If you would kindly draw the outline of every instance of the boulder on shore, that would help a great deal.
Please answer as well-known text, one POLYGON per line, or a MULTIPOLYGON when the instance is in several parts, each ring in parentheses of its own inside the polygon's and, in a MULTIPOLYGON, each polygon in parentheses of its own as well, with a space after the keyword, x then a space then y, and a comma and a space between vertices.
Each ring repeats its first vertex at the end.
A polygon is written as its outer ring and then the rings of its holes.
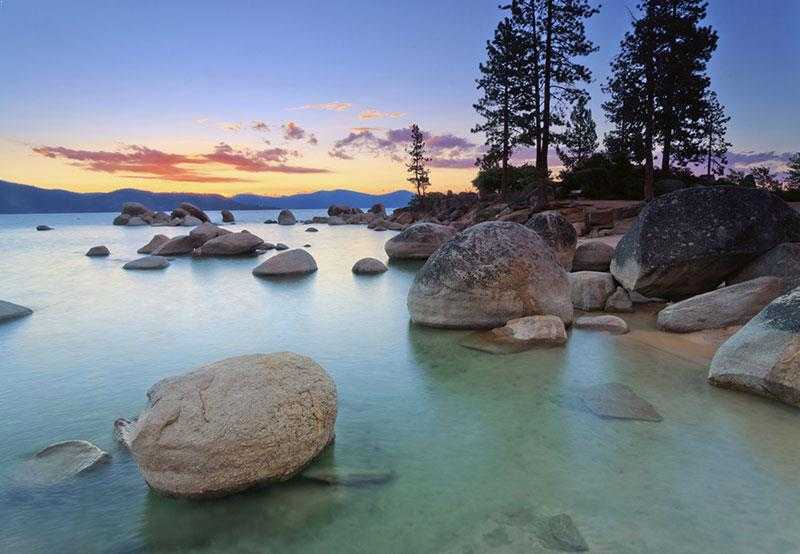
POLYGON ((297 222, 296 218, 292 212, 287 209, 285 209, 280 212, 278 216, 277 221, 279 225, 285 225, 287 226, 296 224, 297 222))
POLYGON ((609 332, 613 334, 625 334, 629 332, 628 324, 622 318, 611 315, 595 315, 591 316, 582 316, 577 318, 573 324, 574 328, 609 332))
POLYGON ((718 289, 669 305, 659 312, 657 320, 658 329, 676 333, 686 333, 708 329, 715 329, 744 324, 761 311, 765 306, 784 293, 784 281, 777 277, 762 277, 752 280, 718 289))
POLYGON ((800 286, 800 242, 782 243, 756 259, 729 278, 726 278, 726 284, 734 284, 765 276, 779 277, 783 279, 786 292, 800 286))
POLYGON ((152 489, 168 496, 193 498, 220 497, 265 484, 289 479, 314 460, 333 439, 337 408, 336 387, 327 372, 310 358, 289 352, 258 354, 228 358, 158 382, 148 392, 148 405, 135 422, 126 425, 121 436, 130 450, 145 480, 152 489))
POLYGON ((511 320, 503 326, 487 331, 479 331, 466 336, 460 343, 462 346, 495 354, 504 354, 520 352, 539 346, 557 346, 565 344, 567 340, 566 330, 563 322, 559 317, 551 315, 544 315, 540 316, 528 316, 511 320))
POLYGON ((318 267, 312 255, 305 250, 301 249, 294 249, 279 253, 268 259, 253 270, 252 273, 257 276, 263 276, 267 277, 276 276, 286 276, 307 274, 317 271, 318 267))
POLYGON ((577 238, 577 233, 574 226, 563 216, 558 211, 544 211, 532 216, 525 225, 538 233, 555 252, 559 262, 566 271, 571 271, 576 250, 577 238))
POLYGON ((388 270, 387 266, 381 261, 375 258, 368 258, 363 258, 357 261, 352 268, 352 272, 356 274, 377 274, 385 272, 388 270))
POLYGON ((123 269, 130 270, 151 270, 164 269, 170 265, 169 261, 164 257, 156 255, 150 255, 152 256, 147 256, 128 262, 123 265, 123 269))
POLYGON ((595 271, 608 272, 615 251, 614 247, 604 242, 597 240, 593 240, 582 243, 577 247, 573 261, 572 267, 572 271, 595 271))
POLYGON ((800 407, 800 288, 797 288, 770 303, 718 349, 712 361, 708 378, 710 383, 719 387, 743 391, 777 399, 788 404, 800 407))
POLYGON ((170 239, 153 251, 153 254, 159 256, 172 256, 187 255, 192 253, 195 247, 195 241, 190 235, 180 235, 170 239))
POLYGON ((442 245, 427 261, 417 274, 409 293, 407 302, 412 321, 426 326, 456 328, 491 328, 503 325, 509 320, 530 315, 556 315, 569 325, 574 317, 567 274, 558 262, 553 251, 537 233, 522 225, 511 222, 485 222, 470 227, 442 245))
POLYGON ((161 246, 170 240, 169 237, 162 234, 156 234, 147 244, 137 250, 137 253, 146 254, 150 254, 152 253, 161 246))
POLYGON ((9 302, 0 300, 0 322, 3 322, 12 320, 30 315, 34 312, 26 307, 9 302))
POLYGON ((454 229, 450 227, 433 223, 422 222, 410 226, 387 241, 385 245, 385 250, 390 259, 426 259, 444 243, 453 237, 456 233, 454 229))
POLYGON ((677 300, 713 290, 728 277, 757 257, 784 242, 800 241, 800 215, 777 196, 764 190, 739 187, 711 186, 683 189, 657 198, 646 205, 635 223, 618 244, 611 265, 611 272, 626 289, 645 295, 677 300))
POLYGON ((585 311, 599 311, 604 309, 607 301, 616 290, 616 286, 613 276, 609 273, 590 271, 581 271, 577 272, 569 273, 570 289, 570 295, 573 306, 577 309, 585 311))
POLYGON ((233 223, 235 222, 235 218, 233 214, 230 210, 224 209, 222 209, 220 213, 221 213, 222 221, 225 223, 233 223))
POLYGON ((87 251, 85 255, 89 257, 105 257, 110 255, 110 252, 106 246, 93 246, 87 251))
POLYGON ((199 254, 203 256, 232 256, 252 254, 264 241, 259 237, 246 231, 242 231, 237 233, 224 233, 204 243, 199 249, 199 254))

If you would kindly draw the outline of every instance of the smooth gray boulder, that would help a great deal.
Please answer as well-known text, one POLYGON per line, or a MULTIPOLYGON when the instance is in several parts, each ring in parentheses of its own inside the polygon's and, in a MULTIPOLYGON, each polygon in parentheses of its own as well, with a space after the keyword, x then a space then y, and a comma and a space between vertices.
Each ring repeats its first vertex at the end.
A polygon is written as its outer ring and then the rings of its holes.
POLYGON ((557 315, 568 326, 574 317, 567 274, 558 262, 553 251, 536 232, 520 224, 510 222, 490 221, 469 227, 439 247, 418 272, 409 292, 407 303, 412 321, 426 326, 456 328, 492 328, 504 325, 509 320, 530 315, 557 315))
POLYGON ((317 271, 318 267, 312 255, 305 250, 301 249, 294 249, 278 253, 253 269, 252 273, 257 276, 286 276, 307 274, 317 271))
POLYGON ((112 223, 114 225, 119 226, 123 226, 127 225, 128 221, 129 221, 131 216, 130 216, 126 214, 120 214, 115 217, 112 223))
POLYGON ((684 300, 666 307, 659 312, 656 324, 660 330, 676 333, 686 333, 708 329, 714 329, 744 324, 761 311, 765 306, 784 293, 784 281, 777 277, 761 277, 749 281, 725 287, 684 300))
POLYGON ((151 254, 161 246, 170 240, 169 237, 162 234, 156 234, 147 244, 137 250, 137 253, 146 254, 151 254))
POLYGON ((627 386, 619 383, 604 383, 586 388, 581 392, 580 397, 585 406, 598 417, 617 419, 630 419, 657 422, 663 420, 653 405, 639 396, 627 386))
POLYGON ((566 271, 571 271, 576 250, 577 238, 577 233, 574 226, 563 216, 558 211, 545 211, 533 215, 525 225, 538 233, 555 252, 559 262, 566 271))
POLYGON ((153 254, 159 256, 174 256, 187 255, 192 253, 195 247, 195 241, 190 235, 180 235, 170 239, 153 251, 153 254))
POLYGON ((203 244, 199 250, 200 255, 205 256, 231 256, 246 255, 254 253, 257 247, 265 243, 261 238, 246 231, 242 231, 237 233, 225 233, 211 239, 203 244))
POLYGON ((185 202, 180 203, 180 209, 184 210, 191 217, 193 217, 200 221, 200 223, 210 221, 210 219, 204 211, 191 203, 185 202))
POLYGON ((133 216, 128 219, 126 226, 132 226, 130 227, 139 226, 145 226, 149 225, 149 222, 138 216, 133 216))
POLYGON ((92 443, 82 440, 69 440, 53 444, 41 450, 24 463, 20 477, 28 483, 36 485, 48 485, 57 483, 109 461, 111 457, 92 443))
POLYGON ((410 226, 390 239, 385 244, 385 250, 390 259, 427 259, 444 243, 457 234, 454 229, 450 227, 433 223, 422 222, 410 226))
POLYGON ((718 349, 711 363, 708 379, 711 384, 719 387, 747 392, 776 399, 788 404, 800 407, 800 287, 776 299, 768 305, 718 349))
POLYGON ((569 273, 570 289, 571 300, 574 308, 585 311, 597 311, 604 310, 607 301, 616 289, 616 284, 612 275, 609 273, 590 271, 582 271, 578 272, 569 273))
POLYGON ((377 274, 385 272, 388 270, 387 266, 381 261, 375 258, 371 258, 362 258, 355 263, 352 268, 352 272, 356 274, 377 274))
POLYGON ((541 316, 528 316, 511 320, 503 326, 487 331, 481 331, 469 334, 461 340, 459 344, 465 347, 495 354, 504 354, 520 352, 541 346, 559 346, 565 344, 567 340, 566 330, 563 322, 559 317, 551 315, 543 315, 541 316))
POLYGON ((287 480, 299 472, 318 456, 333 439, 337 408, 336 388, 328 373, 311 358, 288 352, 233 357, 200 367, 182 375, 167 378, 155 384, 147 393, 148 405, 135 422, 124 426, 121 436, 130 450, 145 480, 152 489, 167 496, 195 498, 224 496, 268 483, 287 480))
POLYGON ((34 312, 29 308, 9 302, 0 300, 0 323, 31 315, 34 312))
POLYGON ((87 251, 85 255, 89 257, 105 257, 110 255, 110 252, 106 246, 93 246, 87 251))
POLYGON ((634 304, 628 292, 622 287, 617 287, 615 291, 607 300, 605 306, 605 311, 611 313, 628 313, 634 311, 634 304))
POLYGON ((597 241, 588 241, 578 245, 573 260, 572 271, 593 271, 608 272, 615 251, 614 247, 604 242, 595 240, 597 241))
POLYGON ((294 215, 289 209, 285 209, 280 212, 278 216, 277 221, 279 225, 293 225, 297 223, 296 217, 294 215))
POLYGON ((235 218, 233 214, 230 210, 224 209, 222 209, 220 213, 221 213, 222 221, 225 223, 233 223, 235 222, 235 218))
POLYGON ((635 291, 647 296, 678 300, 713 290, 726 279, 757 257, 782 243, 800 241, 800 215, 777 196, 764 190, 739 187, 711 186, 683 189, 657 198, 646 205, 633 226, 618 243, 611 266, 612 275, 629 291, 635 291))
POLYGON ((188 215, 178 222, 178 226, 189 227, 194 227, 204 224, 203 220, 202 220, 191 215, 188 215))
POLYGON ((341 217, 339 216, 330 216, 327 221, 328 225, 332 226, 345 225, 348 223, 341 217))
POLYGON ((615 334, 625 334, 629 332, 628 324, 622 318, 611 315, 594 315, 592 316, 582 316, 577 318, 573 324, 573 328, 600 331, 606 331, 615 334))
POLYGON ((128 262, 123 265, 123 269, 130 270, 151 270, 164 269, 170 265, 168 260, 162 256, 154 255, 150 255, 128 262))
POLYGON ((727 285, 734 284, 754 279, 759 277, 770 276, 783 278, 786 292, 800 286, 800 242, 782 243, 759 257, 725 280, 727 285))
POLYGON ((194 228, 189 234, 195 247, 199 247, 211 240, 222 235, 226 235, 231 233, 231 231, 219 227, 209 222, 205 222, 194 228))

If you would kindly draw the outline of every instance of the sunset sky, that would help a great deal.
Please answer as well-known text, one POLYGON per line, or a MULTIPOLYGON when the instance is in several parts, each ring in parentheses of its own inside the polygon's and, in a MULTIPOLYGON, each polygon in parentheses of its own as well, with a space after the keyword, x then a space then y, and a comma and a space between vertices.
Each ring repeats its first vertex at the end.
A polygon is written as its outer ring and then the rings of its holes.
MULTIPOLYGON (((429 135, 434 190, 468 189, 482 137, 469 134, 476 120, 472 105, 477 96, 474 82, 487 40, 501 16, 497 0, 437 0, 312 2, 220 1, 0 0, 0 32, 3 47, 0 61, 0 180, 87 192, 132 187, 164 191, 283 194, 341 187, 375 193, 407 188, 402 159, 408 124, 416 121, 429 135)), ((800 16, 799 0, 711 0, 708 17, 721 39, 711 66, 712 85, 733 117, 729 129, 733 164, 765 163, 779 169, 790 152, 800 150, 800 36, 796 29, 800 16)), ((589 35, 601 48, 587 60, 594 74, 591 106, 601 134, 608 128, 600 109, 609 62, 629 24, 628 10, 636 1, 606 0, 589 27, 589 35)))

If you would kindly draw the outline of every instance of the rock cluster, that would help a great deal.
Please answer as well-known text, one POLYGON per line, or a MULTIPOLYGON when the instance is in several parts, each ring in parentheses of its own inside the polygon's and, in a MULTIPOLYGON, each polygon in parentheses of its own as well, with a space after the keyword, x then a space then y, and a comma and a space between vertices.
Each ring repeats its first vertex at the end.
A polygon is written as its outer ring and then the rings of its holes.
POLYGON ((145 225, 160 226, 194 226, 211 221, 206 213, 195 205, 187 202, 182 203, 169 214, 162 212, 154 212, 139 202, 125 202, 122 207, 121 212, 113 221, 113 225, 128 226, 141 226, 145 225))

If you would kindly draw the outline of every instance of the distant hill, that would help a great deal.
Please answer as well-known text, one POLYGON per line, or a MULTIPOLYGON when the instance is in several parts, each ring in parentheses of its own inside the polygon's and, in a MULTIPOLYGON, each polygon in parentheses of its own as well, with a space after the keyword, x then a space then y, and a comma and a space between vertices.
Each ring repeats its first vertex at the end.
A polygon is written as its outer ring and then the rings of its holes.
POLYGON ((366 209, 376 203, 382 203, 388 207, 401 207, 406 205, 413 196, 411 192, 403 190, 381 195, 373 195, 346 190, 322 191, 311 193, 277 197, 248 194, 241 194, 230 198, 217 194, 185 193, 163 193, 132 189, 121 189, 106 193, 82 193, 17 184, 0 180, 0 213, 58 213, 81 212, 117 212, 124 202, 132 201, 139 202, 154 210, 166 211, 174 208, 181 202, 190 202, 205 210, 218 210, 222 209, 241 210, 282 208, 309 209, 326 208, 332 204, 342 204, 366 209))

